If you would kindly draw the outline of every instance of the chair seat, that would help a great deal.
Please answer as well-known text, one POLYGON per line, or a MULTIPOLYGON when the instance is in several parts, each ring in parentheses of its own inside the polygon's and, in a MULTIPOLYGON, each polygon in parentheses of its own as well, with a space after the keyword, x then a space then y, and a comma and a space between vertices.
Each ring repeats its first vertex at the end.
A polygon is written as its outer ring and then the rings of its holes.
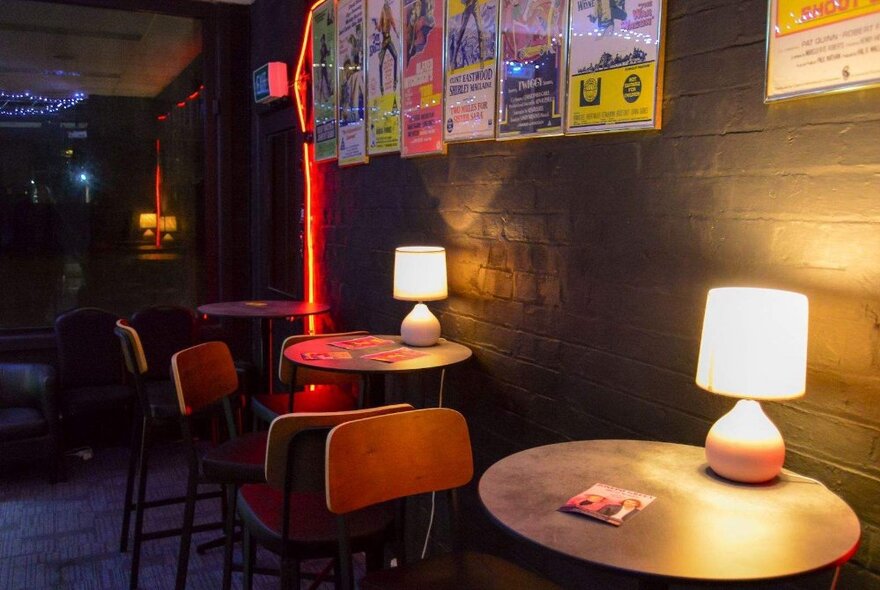
POLYGON ((61 402, 66 416, 74 416, 93 413, 120 408, 132 400, 132 392, 130 386, 123 384, 84 386, 64 389, 61 393, 61 402))
POLYGON ((39 437, 48 434, 48 424, 39 410, 28 407, 12 407, 10 408, 0 408, 0 441, 9 441, 39 437))
POLYGON ((560 587, 519 566, 505 560, 486 554, 471 552, 443 554, 405 566, 373 572, 362 579, 359 588, 363 590, 429 588, 433 590, 503 590, 518 589, 541 590, 559 590, 560 587))
MULTIPOLYGON (((308 386, 302 391, 298 391, 293 394, 293 413, 347 411, 357 409, 358 405, 358 389, 356 384, 322 384, 308 386)), ((283 394, 261 394, 252 396, 252 409, 260 418, 269 421, 280 415, 290 413, 290 393, 283 394)))
MULTIPOLYGON (((309 553, 320 555, 333 554, 338 545, 338 532, 337 517, 327 509, 324 493, 292 493, 288 544, 299 556, 307 558, 309 553)), ((244 485, 239 492, 237 507, 243 522, 260 543, 276 553, 280 553, 282 540, 282 512, 283 492, 268 485, 244 485)), ((364 546, 384 538, 393 521, 393 512, 388 506, 380 505, 349 514, 347 520, 355 552, 361 550, 364 546)))
POLYGON ((241 435, 210 449, 201 458, 202 474, 207 481, 221 483, 259 483, 265 481, 264 465, 266 452, 267 438, 267 432, 260 432, 241 435))
POLYGON ((148 402, 150 415, 154 417, 173 418, 180 416, 179 403, 177 397, 176 389, 172 380, 150 380, 144 381, 144 388, 148 402))

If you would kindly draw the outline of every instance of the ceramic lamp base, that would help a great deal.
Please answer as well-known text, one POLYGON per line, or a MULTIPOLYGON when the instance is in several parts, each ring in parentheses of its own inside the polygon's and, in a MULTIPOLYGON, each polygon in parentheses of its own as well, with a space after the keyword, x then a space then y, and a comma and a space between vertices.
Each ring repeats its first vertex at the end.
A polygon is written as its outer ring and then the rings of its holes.
POLYGON ((731 411, 719 419, 709 431, 705 445, 706 457, 709 465, 715 473, 727 479, 739 482, 750 483, 764 482, 773 479, 779 472, 784 462, 785 450, 784 442, 778 429, 765 414, 758 402, 751 400, 740 400, 731 411))
POLYGON ((439 321, 430 311, 426 305, 422 303, 418 303, 408 315, 404 319, 401 325, 401 332, 402 342, 407 345, 420 347, 429 346, 436 344, 440 336, 441 330, 439 321))

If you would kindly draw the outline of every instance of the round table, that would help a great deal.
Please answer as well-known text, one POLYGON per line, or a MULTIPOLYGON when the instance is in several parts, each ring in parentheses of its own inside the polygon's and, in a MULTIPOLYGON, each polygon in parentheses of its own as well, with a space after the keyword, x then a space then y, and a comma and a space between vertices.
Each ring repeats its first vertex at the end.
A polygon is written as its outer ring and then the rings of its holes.
POLYGON ((849 505, 823 486, 787 472, 767 484, 753 485, 735 483, 716 476, 705 463, 704 448, 670 443, 626 440, 595 440, 564 443, 533 448, 504 458, 489 468, 479 482, 479 496, 487 511, 503 528, 538 545, 587 563, 613 568, 639 576, 643 588, 665 587, 670 581, 739 582, 776 579, 807 573, 843 563, 856 551, 860 537, 860 523, 849 505), (656 496, 656 500, 618 527, 585 516, 557 511, 568 499, 598 483, 656 496))
POLYGON ((200 314, 216 317, 261 319, 261 347, 260 362, 261 376, 267 383, 267 389, 271 394, 274 389, 274 362, 272 346, 272 321, 276 319, 289 318, 299 318, 324 313, 330 310, 329 304, 291 300, 249 300, 212 303, 200 305, 197 309, 200 314))
POLYGON ((449 367, 464 362, 472 356, 472 351, 466 346, 440 338, 437 344, 427 347, 408 347, 428 354, 417 358, 391 363, 361 358, 364 356, 403 347, 400 335, 372 335, 378 338, 390 341, 389 344, 356 350, 348 350, 334 346, 332 342, 355 339, 351 337, 336 337, 313 339, 290 346, 284 352, 285 357, 297 365, 328 371, 363 374, 367 379, 367 396, 366 405, 376 405, 384 402, 384 375, 409 373, 449 367), (303 360, 302 353, 343 352, 350 352, 351 358, 327 360, 303 360))

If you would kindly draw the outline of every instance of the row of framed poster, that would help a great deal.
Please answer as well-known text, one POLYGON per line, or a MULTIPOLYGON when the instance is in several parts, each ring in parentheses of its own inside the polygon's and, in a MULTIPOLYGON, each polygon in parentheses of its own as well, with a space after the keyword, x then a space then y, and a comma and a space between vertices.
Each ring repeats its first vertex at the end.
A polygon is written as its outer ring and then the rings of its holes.
POLYGON ((658 128, 660 124, 665 9, 663 0, 338 0, 326 0, 312 8, 312 91, 316 161, 337 159, 341 166, 366 163, 371 155, 401 152, 403 158, 440 153, 451 142, 658 128))

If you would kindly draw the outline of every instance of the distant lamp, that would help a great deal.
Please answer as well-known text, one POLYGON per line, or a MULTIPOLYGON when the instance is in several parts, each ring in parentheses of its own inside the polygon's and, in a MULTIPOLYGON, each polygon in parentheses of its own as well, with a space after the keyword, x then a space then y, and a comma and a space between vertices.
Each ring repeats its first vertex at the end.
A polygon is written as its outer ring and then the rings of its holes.
POLYGON ((139 216, 139 229, 145 230, 143 235, 146 239, 155 235, 154 231, 157 227, 157 217, 155 213, 141 213, 139 216))
POLYGON ((708 464, 718 475, 734 481, 756 483, 770 480, 778 474, 784 462, 785 446, 779 430, 763 412, 758 400, 786 400, 804 396, 807 349, 808 303, 805 295, 786 291, 752 288, 720 288, 710 290, 707 299, 696 378, 696 384, 710 392, 741 398, 730 412, 718 420, 709 431, 705 445, 708 464))
POLYGON ((400 300, 418 302, 401 324, 401 335, 403 343, 413 346, 430 346, 437 343, 441 332, 439 321, 423 302, 445 299, 447 295, 447 281, 445 248, 440 247, 426 246, 398 247, 395 252, 393 298, 400 300))
POLYGON ((162 216, 160 219, 160 230, 162 233, 162 240, 167 242, 175 240, 171 234, 177 231, 178 229, 176 216, 162 216))

